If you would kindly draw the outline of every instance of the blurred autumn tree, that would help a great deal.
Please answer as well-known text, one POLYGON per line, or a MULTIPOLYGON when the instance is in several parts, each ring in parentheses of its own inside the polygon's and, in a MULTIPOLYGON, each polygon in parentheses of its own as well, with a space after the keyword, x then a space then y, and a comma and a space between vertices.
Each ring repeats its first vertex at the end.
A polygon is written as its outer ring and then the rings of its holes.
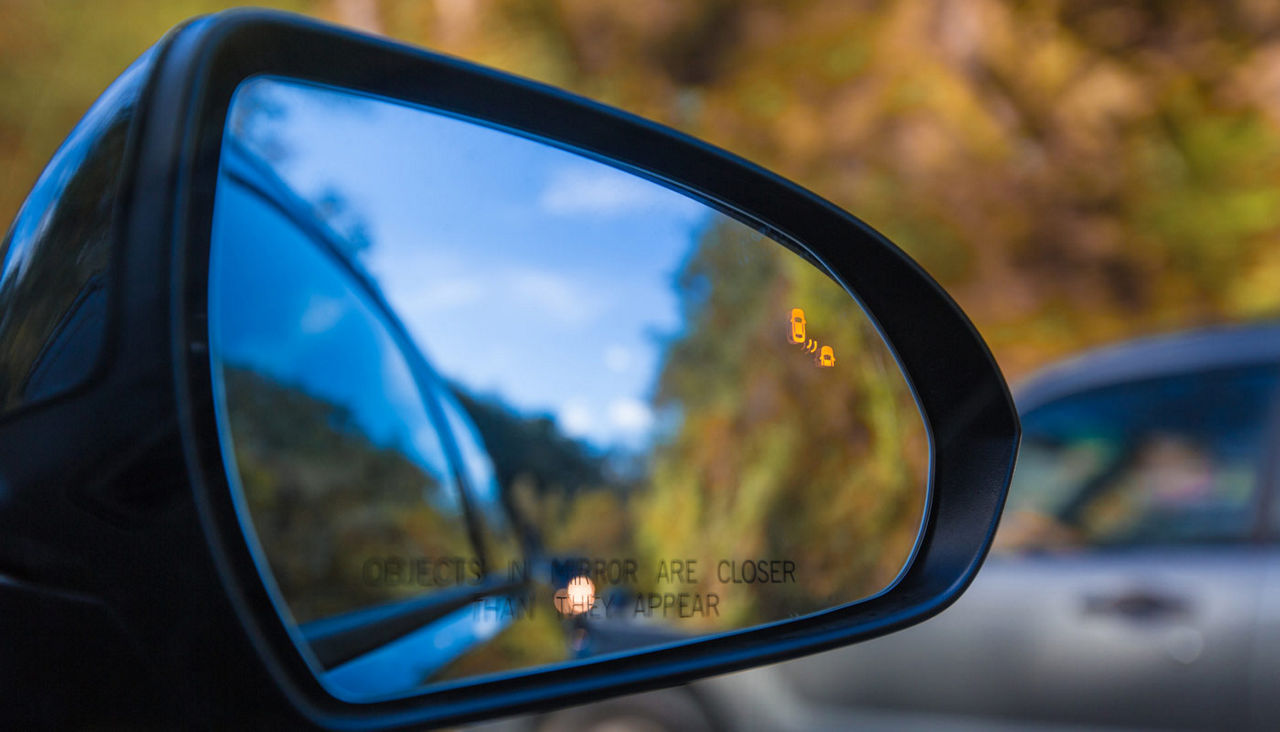
POLYGON ((1220 321, 1275 315, 1280 299, 1280 5, 1259 0, 1167 2, 1010 2, 999 0, 936 0, 892 3, 837 0, 719 2, 562 0, 537 2, 455 0, 430 4, 388 1, 378 5, 385 32, 574 90, 665 122, 773 168, 856 213, 904 247, 948 287, 977 323, 1011 377, 1081 347, 1140 334, 1220 321))
MULTIPOLYGON (((1012 377, 1083 346, 1142 333, 1277 313, 1280 295, 1280 5, 1264 0, 1144 2, 1015 2, 1011 0, 923 0, 918 2, 606 0, 300 0, 274 3, 417 43, 561 86, 665 122, 773 168, 849 209, 889 235, 943 282, 971 314, 1012 377)), ((0 0, 0 218, 10 218, 44 161, 98 91, 164 30, 185 17, 225 6, 215 1, 84 3, 0 0)))

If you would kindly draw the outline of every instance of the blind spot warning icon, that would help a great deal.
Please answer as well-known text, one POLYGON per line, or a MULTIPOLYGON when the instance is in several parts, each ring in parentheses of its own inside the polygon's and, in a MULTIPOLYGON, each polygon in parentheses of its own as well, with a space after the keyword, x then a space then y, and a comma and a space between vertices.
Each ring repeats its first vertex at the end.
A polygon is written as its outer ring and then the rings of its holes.
POLYGON ((806 336, 806 320, 803 309, 799 308, 794 308, 790 310, 789 323, 789 342, 793 344, 801 344, 805 342, 806 336))
POLYGON ((834 367, 835 363, 834 349, 830 346, 822 346, 819 353, 818 362, 818 366, 827 368, 834 367))

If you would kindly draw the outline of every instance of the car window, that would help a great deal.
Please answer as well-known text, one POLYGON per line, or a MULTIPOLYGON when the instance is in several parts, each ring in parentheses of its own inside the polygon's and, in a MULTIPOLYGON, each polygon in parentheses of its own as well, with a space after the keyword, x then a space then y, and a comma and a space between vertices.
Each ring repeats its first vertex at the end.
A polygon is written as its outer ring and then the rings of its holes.
POLYGON ((1071 395, 1031 410, 1023 416, 1024 438, 996 550, 1018 551, 1247 541, 1253 535, 1262 484, 1265 445, 1274 413, 1278 370, 1273 364, 1177 375, 1115 385, 1071 395))
POLYGON ((246 526, 255 541, 263 574, 271 578, 285 612, 300 624, 387 602, 466 589, 480 580, 480 565, 468 531, 464 508, 436 425, 404 355, 376 307, 322 240, 330 234, 283 191, 273 191, 268 176, 251 178, 247 168, 236 177, 224 172, 216 203, 220 213, 213 234, 210 328, 220 359, 215 365, 223 410, 229 471, 246 526))

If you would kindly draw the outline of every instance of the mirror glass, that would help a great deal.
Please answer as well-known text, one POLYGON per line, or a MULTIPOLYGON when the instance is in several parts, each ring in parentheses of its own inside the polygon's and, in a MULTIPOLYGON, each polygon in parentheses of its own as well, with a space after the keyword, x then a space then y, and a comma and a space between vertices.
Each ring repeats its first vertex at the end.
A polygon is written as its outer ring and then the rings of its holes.
POLYGON ((283 621, 326 689, 348 701, 387 698, 474 678, 634 651, 793 618, 865 599, 887 589, 911 559, 927 502, 930 448, 919 410, 896 361, 854 299, 813 260, 695 198, 574 151, 429 109, 284 79, 259 77, 241 84, 228 113, 215 200, 209 280, 209 335, 223 457, 246 539, 283 621))

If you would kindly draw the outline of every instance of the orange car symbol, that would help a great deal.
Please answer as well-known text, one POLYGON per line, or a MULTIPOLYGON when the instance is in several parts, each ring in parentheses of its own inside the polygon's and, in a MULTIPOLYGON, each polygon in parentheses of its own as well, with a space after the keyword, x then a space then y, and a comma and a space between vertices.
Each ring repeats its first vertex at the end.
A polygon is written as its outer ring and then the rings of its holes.
POLYGON ((821 367, 834 367, 835 363, 834 349, 830 346, 822 346, 819 353, 818 364, 821 367))
POLYGON ((789 339, 792 344, 801 344, 805 342, 806 338, 806 321, 804 311, 799 308, 793 308, 789 319, 790 327, 790 334, 789 339))

